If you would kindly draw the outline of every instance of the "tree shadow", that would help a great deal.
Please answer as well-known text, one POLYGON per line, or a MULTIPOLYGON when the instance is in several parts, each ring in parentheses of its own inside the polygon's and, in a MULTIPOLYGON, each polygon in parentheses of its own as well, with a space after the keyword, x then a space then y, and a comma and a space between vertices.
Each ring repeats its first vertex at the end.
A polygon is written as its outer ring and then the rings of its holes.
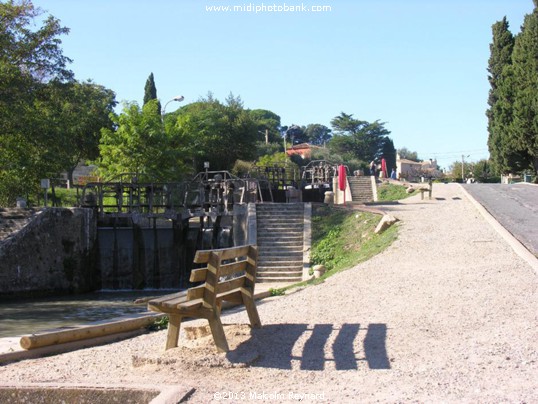
POLYGON ((324 370, 328 363, 333 363, 336 370, 357 370, 361 362, 366 364, 370 369, 391 369, 386 347, 387 328, 386 324, 370 324, 365 328, 361 328, 359 324, 345 324, 341 325, 325 324, 268 324, 259 329, 253 329, 251 338, 241 344, 234 350, 227 354, 228 360, 233 363, 241 362, 253 352, 257 352, 257 358, 249 365, 254 367, 285 369, 292 369, 294 365, 302 370, 310 370, 319 371, 324 370), (328 345, 331 349, 327 350, 328 345))

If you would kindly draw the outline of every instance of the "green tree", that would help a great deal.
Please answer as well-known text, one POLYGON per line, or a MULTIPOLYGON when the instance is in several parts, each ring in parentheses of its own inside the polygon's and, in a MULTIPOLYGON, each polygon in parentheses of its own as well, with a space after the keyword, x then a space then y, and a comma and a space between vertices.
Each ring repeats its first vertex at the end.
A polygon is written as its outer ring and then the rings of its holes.
POLYGON ((535 8, 532 13, 525 16, 521 32, 516 38, 512 55, 513 82, 515 90, 513 108, 512 137, 511 148, 516 152, 526 155, 527 168, 533 167, 535 172, 538 173, 538 94, 536 90, 538 86, 538 7, 535 8))
POLYGON ((174 116, 173 125, 170 129, 175 144, 181 149, 184 159, 188 162, 194 172, 201 171, 205 160, 209 162, 212 170, 231 170, 237 159, 251 161, 256 158, 256 143, 259 139, 256 123, 251 117, 248 111, 243 108, 240 98, 228 97, 225 105, 211 96, 183 107, 174 116))
POLYGON ((405 147, 403 147, 397 150, 397 151, 400 156, 401 159, 405 159, 417 162, 419 161, 418 157, 418 153, 415 151, 411 151, 405 147))
POLYGON ((388 137, 384 137, 382 144, 382 157, 385 158, 387 170, 387 175, 390 176, 393 169, 396 169, 396 150, 394 146, 393 141, 388 137))
POLYGON ((113 123, 111 116, 116 105, 114 92, 90 81, 81 83, 74 81, 67 83, 52 83, 44 88, 45 98, 35 100, 35 108, 39 113, 40 135, 56 140, 48 149, 51 160, 57 162, 59 171, 67 171, 68 179, 72 182, 74 168, 83 160, 95 160, 99 154, 99 144, 101 128, 113 129, 113 123))
POLYGON ((147 104, 150 100, 157 100, 158 113, 160 114, 162 110, 160 102, 157 97, 157 91, 154 79, 154 75, 151 72, 145 84, 144 90, 144 94, 143 105, 147 104))
POLYGON ((364 162, 374 160, 378 160, 382 157, 384 140, 390 133, 379 120, 372 123, 355 119, 352 115, 342 112, 339 116, 335 117, 331 122, 335 134, 329 143, 329 147, 335 154, 341 154, 345 160, 357 159, 364 162))
POLYGON ((459 182, 461 182, 472 176, 474 177, 474 163, 464 161, 462 166, 462 161, 455 161, 448 167, 452 177, 459 182))
POLYGON ((74 75, 67 67, 71 60, 62 54, 60 36, 69 33, 68 29, 60 26, 59 21, 51 16, 43 18, 40 10, 35 8, 31 1, 10 1, 0 3, 0 164, 0 205, 13 204, 16 196, 24 196, 38 190, 39 178, 48 175, 55 175, 60 167, 51 151, 57 147, 58 142, 55 136, 49 137, 42 132, 44 119, 37 107, 47 100, 47 86, 71 81, 74 75))
POLYGON ((352 114, 347 114, 341 111, 341 114, 333 119, 331 123, 336 134, 339 135, 354 135, 359 134, 364 127, 368 125, 368 122, 355 119, 352 114))
POLYGON ((491 160, 482 159, 474 164, 472 171, 475 178, 480 182, 487 182, 496 176, 496 174, 493 169, 491 162, 491 160))
POLYGON ((292 145, 306 143, 309 141, 308 137, 305 132, 306 127, 293 124, 285 130, 286 137, 288 143, 292 145))
POLYGON ((486 113, 488 120, 488 146, 492 160, 499 171, 506 172, 520 168, 524 158, 520 152, 515 151, 511 127, 513 120, 513 102, 514 96, 512 60, 512 54, 515 40, 510 30, 505 16, 502 21, 496 22, 492 27, 493 40, 490 46, 490 56, 488 66, 490 88, 488 100, 489 107, 486 113))
POLYGON ((266 144, 265 141, 260 141, 256 142, 256 159, 266 155, 270 155, 274 154, 278 152, 283 153, 283 145, 281 142, 275 143, 276 142, 266 144))
POLYGON ((271 111, 262 109, 257 109, 253 110, 249 110, 248 112, 251 118, 255 123, 261 140, 265 142, 265 137, 267 133, 268 143, 275 143, 282 144, 282 140, 280 132, 281 124, 281 119, 278 115, 271 111))
POLYGON ((305 130, 305 135, 307 138, 309 143, 313 145, 325 145, 331 138, 331 129, 323 125, 319 124, 309 124, 305 130))
POLYGON ((135 103, 129 103, 125 105, 123 111, 115 120, 116 130, 106 129, 102 130, 99 148, 100 149, 99 172, 104 178, 109 180, 121 174, 130 173, 135 174, 139 181, 151 182, 164 181, 180 181, 187 168, 182 162, 183 156, 173 137, 166 133, 159 114, 157 100, 151 100, 141 108, 135 103))

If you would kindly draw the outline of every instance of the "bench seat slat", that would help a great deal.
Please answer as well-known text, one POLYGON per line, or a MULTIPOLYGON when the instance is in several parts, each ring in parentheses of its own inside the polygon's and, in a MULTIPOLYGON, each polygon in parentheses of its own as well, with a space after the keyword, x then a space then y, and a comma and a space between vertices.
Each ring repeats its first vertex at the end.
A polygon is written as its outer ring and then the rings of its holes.
MULTIPOLYGON (((219 274, 222 278, 222 276, 228 276, 240 272, 245 271, 247 268, 248 260, 241 260, 239 261, 221 265, 219 274)), ((190 282, 200 282, 205 281, 207 274, 207 266, 202 268, 198 268, 191 271, 190 282)))
POLYGON ((249 253, 250 246, 242 246, 222 249, 206 250, 198 250, 195 255, 194 260, 195 263, 207 263, 209 259, 210 254, 214 252, 221 254, 221 260, 226 260, 239 257, 245 256, 249 253))
POLYGON ((223 282, 219 283, 217 286, 217 291, 216 289, 217 296, 219 296, 224 293, 228 292, 234 289, 241 288, 245 283, 246 278, 245 276, 241 276, 241 277, 236 278, 223 282))
POLYGON ((194 283, 195 282, 200 282, 205 281, 207 272, 207 267, 203 267, 203 268, 192 269, 190 276, 189 281, 194 283))
POLYGON ((187 300, 192 300, 196 299, 203 298, 205 289, 205 284, 195 287, 189 289, 187 295, 187 300))
POLYGON ((236 273, 245 271, 247 267, 247 261, 245 260, 239 260, 241 261, 221 265, 219 274, 222 278, 222 276, 227 276, 232 275, 236 273))
POLYGON ((170 301, 181 299, 186 300, 187 298, 187 290, 183 291, 182 291, 171 294, 166 295, 153 299, 152 299, 147 303, 150 303, 157 306, 164 304, 170 301))

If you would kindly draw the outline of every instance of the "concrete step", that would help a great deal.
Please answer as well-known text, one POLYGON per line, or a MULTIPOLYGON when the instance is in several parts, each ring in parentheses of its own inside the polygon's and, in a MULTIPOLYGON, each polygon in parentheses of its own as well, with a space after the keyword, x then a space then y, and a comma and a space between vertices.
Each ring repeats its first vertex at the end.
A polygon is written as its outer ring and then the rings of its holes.
POLYGON ((261 224, 258 220, 258 227, 260 227, 261 225, 262 230, 269 229, 275 229, 292 230, 296 230, 301 228, 303 224, 302 222, 300 223, 279 222, 265 222, 267 223, 261 222, 261 224))
POLYGON ((276 278, 281 279, 287 281, 301 281, 302 277, 302 273, 296 272, 277 272, 273 273, 257 274, 257 282, 272 279, 274 280, 276 278))
POLYGON ((276 246, 272 244, 258 245, 260 250, 264 252, 272 252, 276 253, 281 252, 290 252, 292 251, 297 252, 301 252, 302 254, 303 248, 303 243, 295 243, 297 244, 291 246, 287 245, 278 245, 276 246))
POLYGON ((271 275, 271 274, 285 277, 294 276, 292 275, 298 276, 302 276, 302 270, 303 270, 302 266, 293 266, 289 267, 283 267, 271 269, 258 270, 257 275, 264 276, 271 275))
POLYGON ((284 256, 276 255, 268 256, 258 260, 258 266, 265 268, 273 266, 277 267, 288 266, 303 266, 303 253, 294 256, 290 255, 291 256, 284 256))
POLYGON ((259 216, 258 214, 257 218, 257 221, 263 223, 271 224, 272 223, 289 223, 300 224, 304 223, 304 219, 302 213, 298 218, 296 215, 284 216, 280 215, 276 216, 276 215, 269 217, 259 216))
POLYGON ((257 278, 257 283, 297 283, 302 281, 302 274, 299 278, 299 276, 295 277, 272 277, 274 276, 269 277, 265 277, 257 278))
POLYGON ((258 260, 258 267, 262 270, 267 270, 272 268, 293 267, 303 266, 303 259, 288 260, 284 259, 280 260, 276 259, 267 260, 263 259, 264 260, 258 260))
POLYGON ((266 276, 272 275, 276 275, 284 277, 297 276, 301 276, 302 274, 302 267, 291 267, 289 268, 284 268, 273 270, 258 271, 257 275, 266 276))
POLYGON ((288 232, 272 233, 258 234, 258 240, 271 241, 278 241, 289 242, 298 241, 303 239, 303 231, 295 231, 293 232, 288 232))
POLYGON ((268 267, 274 265, 280 267, 288 265, 303 265, 303 255, 301 252, 300 254, 290 255, 276 255, 276 254, 264 257, 258 260, 258 265, 264 267, 268 267))
POLYGON ((259 235, 258 238, 258 245, 261 242, 265 242, 266 244, 273 243, 277 244, 298 243, 303 243, 303 234, 291 233, 281 233, 277 234, 259 235))
POLYGON ((303 243, 297 244, 290 246, 277 245, 277 246, 270 244, 265 244, 259 245, 258 243, 259 255, 271 254, 269 255, 286 254, 292 254, 290 253, 298 254, 302 254, 304 246, 303 243))
POLYGON ((303 244, 298 244, 292 246, 282 245, 277 246, 271 245, 266 244, 266 245, 259 246, 259 251, 261 251, 265 254, 274 254, 272 255, 279 254, 303 254, 303 244))
POLYGON ((303 257, 304 204, 272 204, 257 204, 256 209, 256 214, 258 233, 257 237, 258 243, 258 282, 298 282, 302 280, 303 257))
POLYGON ((258 245, 261 242, 280 244, 295 243, 303 243, 303 235, 294 233, 278 233, 280 234, 262 235, 258 235, 258 245))
POLYGON ((297 215, 291 215, 287 216, 283 215, 266 215, 268 216, 262 215, 257 215, 257 220, 258 222, 269 223, 279 223, 283 221, 287 222, 288 223, 297 223, 299 224, 304 222, 304 219, 302 213, 299 218, 297 215))
POLYGON ((298 212, 300 211, 304 211, 304 207, 303 204, 274 204, 266 203, 264 204, 258 204, 256 207, 257 212, 270 211, 283 211, 281 212, 288 211, 294 211, 298 212))

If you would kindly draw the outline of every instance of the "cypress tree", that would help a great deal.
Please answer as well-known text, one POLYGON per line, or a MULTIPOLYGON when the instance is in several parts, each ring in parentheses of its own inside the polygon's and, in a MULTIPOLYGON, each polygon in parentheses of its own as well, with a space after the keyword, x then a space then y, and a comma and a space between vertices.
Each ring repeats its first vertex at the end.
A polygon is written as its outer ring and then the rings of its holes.
POLYGON ((526 15, 521 32, 516 38, 512 55, 513 85, 515 92, 513 107, 512 135, 513 141, 512 146, 516 151, 526 154, 526 165, 523 169, 531 167, 538 173, 538 47, 538 5, 531 14, 526 15))
POLYGON ((502 21, 499 21, 492 25, 493 40, 490 46, 490 55, 488 67, 490 87, 488 101, 489 107, 486 113, 488 120, 488 145, 491 157, 495 167, 500 172, 510 171, 510 166, 515 158, 510 157, 509 149, 507 145, 509 137, 509 127, 512 121, 512 107, 513 91, 511 87, 511 74, 510 69, 512 61, 512 55, 514 44, 514 37, 509 30, 509 24, 505 16, 502 21))
POLYGON ((396 150, 393 142, 390 137, 386 136, 382 142, 382 156, 385 158, 387 167, 387 175, 391 176, 392 169, 396 169, 396 150))
MULTIPOLYGON (((153 73, 151 73, 148 78, 145 85, 144 90, 144 96, 143 105, 144 105, 151 100, 156 99, 157 99, 157 91, 154 79, 154 77, 153 73)), ((161 109, 161 105, 159 101, 158 104, 158 110, 160 114, 161 109)))

